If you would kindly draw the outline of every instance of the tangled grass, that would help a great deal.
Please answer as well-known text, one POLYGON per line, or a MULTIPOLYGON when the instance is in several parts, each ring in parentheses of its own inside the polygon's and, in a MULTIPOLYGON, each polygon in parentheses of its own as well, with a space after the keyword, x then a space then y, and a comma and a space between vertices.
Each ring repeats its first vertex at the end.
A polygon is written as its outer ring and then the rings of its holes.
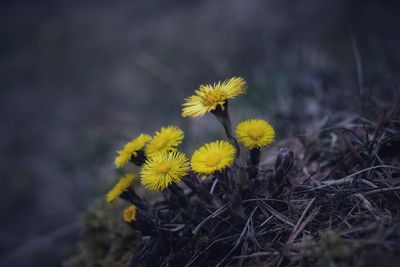
MULTIPOLYGON (((214 211, 209 210, 205 211, 206 218, 197 225, 186 240, 180 240, 179 235, 161 258, 166 259, 169 255, 171 262, 160 262, 153 265, 188 266, 222 266, 226 265, 251 266, 364 266, 377 264, 381 266, 392 266, 396 254, 399 250, 400 230, 400 179, 400 160, 398 152, 400 147, 399 123, 396 119, 399 114, 399 107, 395 107, 383 115, 381 119, 375 123, 362 118, 346 121, 347 125, 321 133, 305 149, 303 159, 296 159, 294 168, 282 179, 279 158, 274 169, 261 169, 257 181, 256 198, 242 198, 246 217, 245 221, 238 220, 230 213, 227 204, 214 211)), ((281 155, 288 152, 281 150, 281 155)))
MULTIPOLYGON (((400 258, 396 255, 400 250, 400 155, 400 105, 398 104, 382 114, 379 120, 375 122, 362 117, 355 117, 337 121, 336 126, 301 138, 301 149, 294 150, 291 146, 280 148, 273 168, 261 161, 259 151, 252 149, 243 153, 248 159, 244 164, 238 156, 233 165, 224 170, 214 172, 205 179, 192 171, 183 177, 180 186, 172 184, 163 191, 163 200, 149 203, 135 194, 133 189, 121 197, 139 207, 136 220, 127 223, 142 235, 141 239, 136 235, 122 237, 124 244, 136 244, 125 247, 121 263, 114 259, 117 266, 375 266, 393 266, 393 262, 400 258)), ((224 127, 228 138, 237 149, 238 144, 231 133, 229 117, 223 117, 220 110, 215 114, 224 127)), ((103 230, 114 238, 112 227, 103 230)), ((131 161, 137 163, 137 159, 131 161)))

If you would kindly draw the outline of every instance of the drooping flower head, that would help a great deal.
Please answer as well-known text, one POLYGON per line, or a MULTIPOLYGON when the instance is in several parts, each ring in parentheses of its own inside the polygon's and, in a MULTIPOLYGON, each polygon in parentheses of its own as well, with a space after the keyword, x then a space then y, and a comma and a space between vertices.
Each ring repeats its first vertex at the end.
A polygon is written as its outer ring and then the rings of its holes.
POLYGON ((195 91, 195 95, 188 97, 183 105, 182 114, 183 117, 191 116, 192 117, 197 117, 205 115, 208 112, 212 111, 216 109, 218 105, 224 110, 224 104, 226 100, 233 98, 241 94, 245 93, 247 87, 246 83, 244 79, 240 77, 233 77, 233 78, 226 80, 223 83, 219 82, 213 85, 208 84, 204 85, 200 85, 199 89, 195 91))
POLYGON ((135 179, 135 175, 132 173, 128 174, 126 174, 126 175, 120 178, 120 179, 114 187, 108 192, 107 197, 106 197, 108 202, 111 202, 115 200, 119 197, 121 196, 121 194, 128 190, 128 189, 133 183, 135 179))
POLYGON ((132 222, 136 220, 137 208, 135 205, 130 205, 129 207, 124 210, 123 215, 124 220, 128 223, 132 222))
POLYGON ((146 155, 151 156, 157 153, 172 151, 176 151, 177 146, 181 143, 184 137, 184 132, 180 128, 173 126, 169 126, 167 127, 163 127, 155 133, 155 135, 147 145, 145 149, 146 155))
POLYGON ((245 147, 249 149, 258 148, 264 147, 270 145, 274 141, 275 137, 275 131, 273 127, 266 121, 261 119, 250 119, 241 122, 237 125, 235 133, 239 140, 245 147))
POLYGON ((191 166, 193 170, 198 173, 205 174, 211 174, 218 171, 221 171, 230 166, 234 162, 236 150, 230 143, 226 141, 213 141, 215 142, 208 143, 204 145, 194 152, 191 161, 191 166))
POLYGON ((121 168, 127 164, 131 159, 133 156, 137 156, 138 151, 142 149, 145 145, 151 138, 149 135, 145 134, 140 134, 138 137, 133 139, 126 144, 122 150, 118 151, 117 150, 118 155, 115 159, 115 165, 117 168, 121 168))
POLYGON ((144 186, 146 188, 150 190, 163 190, 173 183, 178 183, 184 176, 188 174, 190 168, 188 160, 185 154, 177 151, 169 152, 158 153, 153 156, 149 157, 146 161, 141 170, 141 182, 144 186))

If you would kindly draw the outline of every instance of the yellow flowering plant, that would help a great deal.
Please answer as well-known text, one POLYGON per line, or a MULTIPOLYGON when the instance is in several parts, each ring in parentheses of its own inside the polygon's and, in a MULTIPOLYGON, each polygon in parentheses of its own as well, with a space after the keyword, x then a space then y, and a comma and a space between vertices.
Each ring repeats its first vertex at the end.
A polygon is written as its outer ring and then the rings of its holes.
MULTIPOLYGON (((162 127, 153 136, 142 134, 128 142, 118 153, 114 165, 121 170, 129 163, 137 165, 141 184, 133 185, 137 175, 130 173, 123 176, 107 195, 107 201, 112 202, 119 198, 131 203, 123 212, 123 220, 134 229, 149 237, 148 242, 131 258, 129 267, 141 264, 181 266, 175 262, 186 262, 186 266, 201 265, 201 250, 197 249, 201 240, 203 249, 212 245, 217 237, 228 240, 232 237, 244 235, 237 229, 246 229, 253 220, 267 220, 270 212, 261 201, 268 198, 279 198, 285 183, 285 178, 293 164, 293 152, 282 148, 276 162, 275 169, 261 172, 260 165, 261 150, 271 144, 275 139, 275 130, 267 121, 260 119, 248 119, 237 124, 235 131, 232 130, 228 102, 247 91, 247 83, 242 77, 234 77, 221 82, 200 86, 193 95, 185 99, 182 110, 182 117, 198 117, 211 113, 222 125, 226 136, 225 140, 216 140, 202 145, 188 157, 178 149, 185 135, 182 129, 175 126, 162 127), (135 187, 143 186, 146 190, 162 192, 162 200, 150 202, 137 194, 135 187), (180 251, 181 246, 190 247, 184 255, 180 251), (240 153, 240 143, 245 148, 244 153, 240 153), (246 162, 240 159, 247 156, 246 162)), ((223 246, 224 256, 208 251, 214 265, 220 266, 232 260, 236 247, 226 241, 223 246)), ((239 240, 238 244, 246 241, 248 249, 257 252, 256 237, 247 232, 247 241, 239 240)))
POLYGON ((201 85, 199 89, 195 91, 195 95, 188 97, 183 105, 182 114, 183 117, 197 117, 205 115, 208 112, 214 112, 218 109, 225 110, 227 101, 237 96, 246 92, 247 87, 246 83, 244 79, 240 77, 233 77, 233 78, 226 80, 223 82, 219 82, 212 85, 207 84, 205 85, 201 85))
POLYGON ((123 214, 124 220, 128 223, 132 223, 130 222, 136 221, 136 219, 137 207, 134 205, 132 205, 130 206, 124 210, 123 214))
POLYGON ((143 149, 147 142, 151 140, 150 136, 146 134, 140 134, 139 136, 135 138, 130 141, 124 146, 122 150, 118 151, 117 150, 118 155, 115 159, 115 165, 118 169, 123 167, 131 161, 140 164, 142 164, 144 160, 144 154, 143 149))
POLYGON ((112 202, 119 198, 122 195, 129 191, 130 188, 134 181, 135 177, 135 176, 132 172, 131 174, 127 174, 120 178, 120 179, 114 187, 108 192, 107 196, 107 200, 108 202, 112 202))
POLYGON ((184 132, 179 128, 175 126, 166 126, 168 127, 163 127, 158 131, 155 134, 147 145, 145 149, 146 155, 152 156, 158 153, 172 151, 176 151, 178 145, 182 143, 184 136, 184 132))
POLYGON ((163 190, 167 188, 172 184, 178 183, 182 178, 184 176, 188 174, 189 170, 189 163, 185 154, 177 151, 173 152, 162 152, 150 157, 143 166, 141 170, 141 182, 146 189, 153 190, 163 190))
POLYGON ((213 141, 215 142, 208 143, 196 150, 193 155, 191 161, 191 166, 193 171, 198 173, 205 174, 212 174, 219 171, 222 171, 232 165, 234 160, 236 151, 234 147, 230 143, 226 141, 213 141))

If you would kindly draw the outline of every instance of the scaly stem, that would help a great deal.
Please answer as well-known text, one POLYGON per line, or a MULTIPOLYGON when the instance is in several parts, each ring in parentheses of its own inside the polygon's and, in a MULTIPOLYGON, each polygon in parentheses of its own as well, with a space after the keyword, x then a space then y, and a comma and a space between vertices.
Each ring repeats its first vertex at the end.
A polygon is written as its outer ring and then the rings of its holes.
POLYGON ((230 208, 233 214, 237 215, 239 217, 244 218, 245 214, 242 206, 242 202, 240 194, 237 189, 234 181, 228 175, 228 174, 227 170, 223 170, 225 171, 215 173, 215 176, 218 180, 220 187, 224 193, 229 202, 230 208))
POLYGON ((189 218, 192 216, 193 210, 192 212, 192 207, 187 197, 184 193, 182 189, 176 184, 172 184, 167 188, 171 194, 172 195, 176 198, 180 206, 182 212, 189 218))
POLYGON ((130 160, 131 162, 140 167, 144 164, 147 158, 143 150, 139 150, 138 152, 137 150, 137 156, 132 156, 130 160))
POLYGON ((219 207, 222 205, 221 204, 215 196, 210 193, 204 186, 204 185, 196 181, 194 172, 189 174, 190 175, 184 176, 182 180, 192 191, 196 193, 199 199, 203 200, 208 204, 214 206, 219 207))
POLYGON ((250 165, 253 166, 258 166, 260 161, 260 148, 254 148, 250 150, 250 165))
POLYGON ((228 108, 228 101, 225 101, 225 102, 222 108, 219 104, 215 110, 211 111, 217 118, 220 122, 224 128, 226 134, 231 143, 235 146, 236 150, 236 157, 238 158, 240 154, 240 148, 238 143, 236 139, 233 134, 232 129, 229 113, 228 108))
POLYGON ((247 172, 250 180, 254 179, 257 177, 259 169, 260 155, 260 148, 252 148, 254 149, 250 149, 249 161, 248 163, 247 172))
POLYGON ((135 205, 141 209, 145 211, 151 211, 151 205, 144 199, 137 195, 135 191, 132 189, 128 189, 122 193, 120 197, 125 200, 135 205))

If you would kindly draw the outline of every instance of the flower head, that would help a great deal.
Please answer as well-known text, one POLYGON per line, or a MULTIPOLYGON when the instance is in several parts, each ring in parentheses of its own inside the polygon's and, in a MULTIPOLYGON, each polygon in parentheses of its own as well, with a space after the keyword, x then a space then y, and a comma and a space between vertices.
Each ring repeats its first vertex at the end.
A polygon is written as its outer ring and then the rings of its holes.
POLYGON ((274 141, 275 137, 275 133, 274 129, 267 121, 260 119, 251 119, 240 122, 237 126, 235 133, 241 143, 247 148, 251 149, 264 147, 270 145, 274 141))
POLYGON ((128 174, 126 174, 126 175, 120 178, 120 179, 114 187, 108 192, 107 197, 107 201, 110 202, 114 201, 115 200, 124 192, 128 190, 128 189, 133 183, 135 179, 135 175, 132 173, 128 174))
POLYGON ((156 154, 147 159, 141 170, 141 181, 145 188, 152 190, 163 190, 173 183, 177 183, 188 173, 190 168, 189 163, 187 157, 183 153, 176 151, 172 152, 165 152, 156 154))
POLYGON ((142 134, 135 138, 133 139, 126 144, 122 150, 118 151, 118 155, 115 159, 115 167, 120 168, 124 166, 131 160, 132 156, 137 156, 137 152, 145 146, 145 144, 152 138, 148 135, 146 134, 142 134))
POLYGON ((192 117, 197 117, 205 115, 208 112, 212 111, 216 109, 218 105, 224 110, 224 104, 227 99, 233 98, 241 94, 245 93, 247 87, 246 83, 244 79, 240 77, 233 77, 233 78, 226 80, 223 83, 219 82, 213 85, 208 84, 206 85, 201 85, 199 89, 195 91, 195 95, 188 97, 183 105, 182 114, 183 117, 191 116, 192 117))
POLYGON ((184 132, 180 128, 173 126, 169 126, 167 127, 162 127, 159 132, 158 130, 155 135, 152 139, 147 145, 145 149, 147 156, 151 156, 157 153, 172 151, 176 151, 176 147, 181 143, 184 137, 184 132))
POLYGON ((135 205, 132 205, 130 206, 124 210, 123 215, 124 220, 128 223, 132 222, 136 220, 137 208, 135 205))
POLYGON ((208 143, 199 148, 193 155, 191 161, 191 165, 193 170, 198 173, 207 174, 211 174, 217 171, 220 171, 228 167, 233 163, 235 156, 236 151, 234 147, 230 143, 226 141, 213 141, 215 142, 208 143))

